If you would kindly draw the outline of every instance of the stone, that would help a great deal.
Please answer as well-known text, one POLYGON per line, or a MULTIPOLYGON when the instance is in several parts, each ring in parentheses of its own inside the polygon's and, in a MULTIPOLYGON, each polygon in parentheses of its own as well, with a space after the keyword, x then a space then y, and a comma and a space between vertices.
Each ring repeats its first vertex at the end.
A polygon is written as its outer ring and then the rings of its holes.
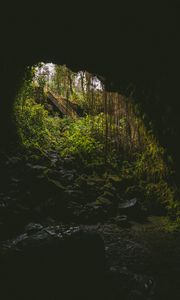
POLYGON ((41 224, 37 223, 30 223, 25 227, 25 231, 29 234, 32 234, 30 233, 36 232, 42 229, 43 227, 41 224))
POLYGON ((115 195, 111 192, 109 191, 105 191, 102 196, 103 197, 104 197, 110 200, 114 200, 115 199, 115 195))
POLYGON ((125 225, 126 224, 127 226, 128 222, 128 218, 127 215, 120 215, 116 217, 115 216, 114 220, 116 224, 121 225, 125 225))
POLYGON ((96 200, 96 205, 103 206, 107 206, 105 207, 110 206, 112 206, 112 201, 102 195, 103 196, 99 196, 96 200))
POLYGON ((39 171, 43 171, 47 169, 47 167, 41 165, 37 165, 28 163, 25 165, 31 169, 39 171))
POLYGON ((124 201, 122 200, 118 205, 118 213, 121 214, 125 214, 130 218, 134 220, 144 220, 145 216, 145 215, 141 208, 140 204, 137 199, 138 198, 132 198, 132 199, 124 201))
POLYGON ((99 234, 88 230, 83 230, 79 227, 49 226, 41 228, 40 224, 31 224, 28 225, 23 233, 15 238, 5 241, 0 246, 0 256, 1 266, 0 279, 3 284, 1 291, 1 296, 3 300, 8 300, 17 299, 36 300, 41 299, 45 300, 54 299, 81 299, 89 290, 89 293, 95 292, 103 276, 105 268, 105 259, 104 244, 99 234))
POLYGON ((118 208, 121 209, 125 209, 130 208, 134 206, 135 206, 136 202, 137 204, 137 199, 136 198, 132 198, 134 199, 124 201, 124 202, 119 203, 118 208))

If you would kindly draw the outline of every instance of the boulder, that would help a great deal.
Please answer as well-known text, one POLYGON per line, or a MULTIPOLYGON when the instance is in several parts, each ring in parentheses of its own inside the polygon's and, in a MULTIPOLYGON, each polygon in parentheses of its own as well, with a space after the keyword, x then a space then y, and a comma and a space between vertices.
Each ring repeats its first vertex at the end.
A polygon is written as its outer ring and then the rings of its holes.
POLYGON ((137 199, 138 198, 133 198, 129 200, 121 200, 118 205, 118 214, 124 214, 128 216, 129 218, 137 220, 141 220, 145 217, 140 205, 140 204, 137 199))
POLYGON ((135 206, 137 202, 137 199, 135 198, 132 199, 120 202, 118 206, 120 210, 121 209, 124 209, 131 208, 135 206))

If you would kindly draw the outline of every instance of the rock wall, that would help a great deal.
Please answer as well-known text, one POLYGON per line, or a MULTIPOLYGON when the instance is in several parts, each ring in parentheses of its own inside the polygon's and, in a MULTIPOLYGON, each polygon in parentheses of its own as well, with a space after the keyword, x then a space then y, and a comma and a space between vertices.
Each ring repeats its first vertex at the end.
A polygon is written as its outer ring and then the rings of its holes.
POLYGON ((157 135, 161 143, 166 146, 176 159, 176 163, 180 165, 178 153, 180 149, 177 142, 179 138, 180 130, 178 77, 179 71, 179 52, 178 9, 175 2, 171 4, 166 2, 155 4, 151 3, 146 5, 142 3, 139 4, 127 1, 119 7, 105 4, 101 6, 89 4, 87 8, 80 4, 72 4, 70 8, 63 2, 59 7, 51 6, 30 5, 26 7, 17 4, 6 7, 2 11, 2 15, 0 27, 1 33, 0 79, 1 85, 0 122, 1 146, 7 144, 12 140, 13 127, 10 117, 14 98, 19 85, 23 77, 25 67, 41 61, 67 65, 74 70, 86 69, 90 72, 98 74, 106 79, 106 85, 109 90, 123 91, 130 94, 134 91, 134 96, 137 102, 142 106, 142 110, 147 114, 148 120, 152 121, 157 135))

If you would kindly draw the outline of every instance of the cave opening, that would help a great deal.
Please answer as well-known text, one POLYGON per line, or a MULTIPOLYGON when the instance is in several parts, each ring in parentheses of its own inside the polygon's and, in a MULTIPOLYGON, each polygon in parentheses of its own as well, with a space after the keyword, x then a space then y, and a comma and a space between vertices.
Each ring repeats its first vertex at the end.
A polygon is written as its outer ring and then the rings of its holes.
MULTIPOLYGON (((144 300, 179 299, 180 291, 179 279, 180 269, 180 197, 179 190, 180 168, 179 59, 179 9, 177 1, 150 2, 118 1, 117 5, 110 3, 73 3, 58 1, 59 5, 32 4, 20 5, 16 2, 11 5, 2 5, 1 49, 0 77, 1 81, 0 116, 0 270, 1 291, 0 295, 3 300, 62 299, 144 300), (52 61, 58 65, 68 64, 74 73, 84 69, 97 76, 89 75, 88 96, 84 82, 84 92, 87 102, 76 91, 70 77, 66 89, 61 82, 61 94, 53 86, 48 97, 48 86, 43 89, 43 73, 39 78, 39 84, 35 79, 33 90, 31 71, 39 61, 52 61), (17 97, 12 121, 12 110, 16 92, 27 65, 34 66, 25 73, 26 89, 19 91, 21 97, 17 97), (103 88, 97 91, 92 88, 92 76, 103 82, 103 88), (60 95, 65 107, 59 110, 52 100, 60 95), (95 104, 97 95, 102 99, 102 105, 95 104)), ((54 66, 49 66, 52 74, 54 66)))
MULTIPOLYGON (((173 169, 167 158, 167 153, 158 140, 153 129, 146 119, 132 93, 116 92, 107 88, 106 79, 98 75, 85 71, 73 71, 65 65, 41 62, 27 68, 20 88, 13 103, 13 117, 16 127, 18 145, 12 155, 8 154, 1 162, 2 186, 0 197, 1 241, 0 249, 3 256, 2 274, 4 299, 52 299, 59 299, 59 295, 65 295, 65 299, 135 299, 137 295, 144 299, 155 293, 159 300, 166 290, 157 261, 165 272, 164 261, 169 248, 175 245, 175 249, 179 249, 174 233, 179 231, 179 217, 178 190, 173 180, 173 169), (157 276, 160 281, 159 287, 155 285, 157 276), (91 282, 91 290, 89 293, 89 282, 91 282), (21 282, 21 288, 17 288, 21 282)), ((165 278, 178 285, 175 271, 171 279, 168 273, 165 278)), ((172 266, 177 265, 172 260, 172 266)))
MULTIPOLYGON (((99 76, 83 71, 74 72, 65 65, 41 62, 28 68, 20 90, 14 104, 14 116, 21 145, 21 149, 27 160, 27 164, 31 170, 38 171, 36 180, 33 172, 27 180, 38 181, 28 191, 29 204, 38 205, 41 212, 62 220, 89 223, 94 223, 112 218, 116 218, 126 222, 130 220, 142 220, 149 215, 162 215, 171 212, 176 205, 176 190, 171 181, 172 170, 166 159, 165 150, 158 142, 151 127, 146 126, 138 106, 132 96, 126 96, 120 93, 107 91, 104 79, 99 76)), ((27 188, 27 183, 23 184, 27 188)))

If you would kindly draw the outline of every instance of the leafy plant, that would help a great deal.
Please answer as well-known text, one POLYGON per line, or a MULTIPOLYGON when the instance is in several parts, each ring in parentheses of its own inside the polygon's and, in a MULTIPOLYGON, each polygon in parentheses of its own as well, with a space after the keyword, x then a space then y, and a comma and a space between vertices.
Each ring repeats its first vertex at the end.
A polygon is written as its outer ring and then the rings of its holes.
POLYGON ((120 179, 122 197, 126 198, 133 197, 138 197, 142 210, 150 212, 163 212, 164 210, 179 211, 176 188, 170 185, 171 168, 165 161, 165 151, 158 143, 153 134, 145 125, 142 118, 138 113, 137 108, 130 99, 125 98, 119 94, 106 92, 101 89, 95 89, 92 83, 99 83, 88 73, 82 73, 76 74, 70 71, 65 67, 58 66, 52 79, 51 86, 63 96, 69 97, 69 100, 81 106, 87 114, 83 117, 79 117, 74 120, 67 116, 63 118, 50 114, 45 103, 45 96, 41 97, 43 101, 38 101, 38 97, 35 93, 37 81, 41 88, 43 94, 43 88, 46 84, 46 76, 42 75, 38 79, 35 66, 29 70, 23 86, 18 95, 15 105, 15 116, 19 133, 23 147, 33 152, 37 150, 44 154, 52 150, 58 152, 61 158, 66 158, 71 157, 77 164, 81 164, 85 168, 91 165, 93 170, 97 170, 96 166, 100 166, 102 176, 105 169, 107 174, 111 172, 117 175, 120 179))

